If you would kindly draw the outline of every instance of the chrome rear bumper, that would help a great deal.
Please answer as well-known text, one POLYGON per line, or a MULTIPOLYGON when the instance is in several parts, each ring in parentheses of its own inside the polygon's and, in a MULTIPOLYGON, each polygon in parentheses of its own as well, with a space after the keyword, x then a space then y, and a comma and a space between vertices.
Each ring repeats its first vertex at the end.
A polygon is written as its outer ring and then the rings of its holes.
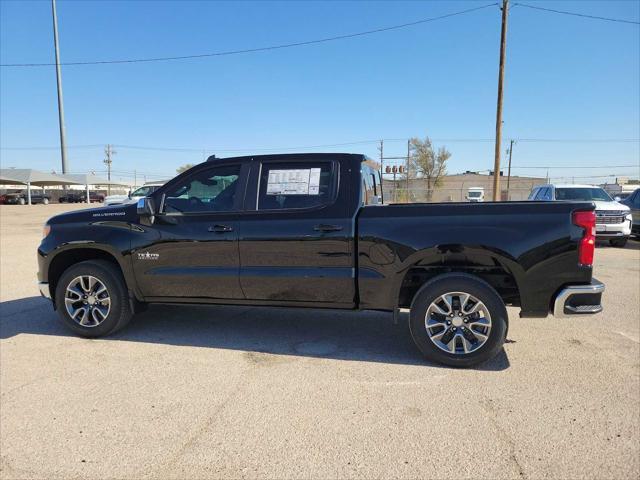
POLYGON ((605 289, 605 285, 597 280, 593 278, 591 284, 587 285, 580 285, 568 286, 561 290, 556 297, 553 310, 553 315, 557 317, 565 317, 573 315, 593 314, 601 312, 603 308, 601 304, 601 296, 605 289))

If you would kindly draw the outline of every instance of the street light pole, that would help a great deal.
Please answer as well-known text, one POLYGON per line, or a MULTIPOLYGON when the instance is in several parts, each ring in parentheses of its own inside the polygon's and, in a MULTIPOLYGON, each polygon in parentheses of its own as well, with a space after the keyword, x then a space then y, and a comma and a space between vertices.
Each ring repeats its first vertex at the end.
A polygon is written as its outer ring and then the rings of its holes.
POLYGON ((60 63, 57 21, 56 4, 56 0, 52 0, 53 29, 54 35, 55 56, 56 74, 57 86, 58 108, 59 119, 60 141, 62 168, 62 173, 64 174, 68 172, 68 167, 66 155, 66 135, 64 119, 64 112, 62 86, 61 70, 60 63))

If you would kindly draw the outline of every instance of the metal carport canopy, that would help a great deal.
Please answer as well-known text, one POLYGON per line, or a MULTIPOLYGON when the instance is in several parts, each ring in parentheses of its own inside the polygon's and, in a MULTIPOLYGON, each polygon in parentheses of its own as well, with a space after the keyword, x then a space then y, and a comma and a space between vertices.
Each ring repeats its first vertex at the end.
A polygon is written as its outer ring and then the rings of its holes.
POLYGON ((85 185, 86 189, 87 203, 90 203, 90 196, 89 185, 112 186, 129 186, 129 184, 127 183, 108 180, 91 173, 87 173, 83 174, 67 174, 60 176, 73 181, 74 184, 85 185))
POLYGON ((59 185, 81 185, 82 183, 77 182, 65 176, 43 172, 32 169, 17 169, 11 168, 9 169, 0 169, 0 184, 7 185, 17 184, 27 186, 27 203, 31 205, 31 186, 37 186, 41 187, 59 185))

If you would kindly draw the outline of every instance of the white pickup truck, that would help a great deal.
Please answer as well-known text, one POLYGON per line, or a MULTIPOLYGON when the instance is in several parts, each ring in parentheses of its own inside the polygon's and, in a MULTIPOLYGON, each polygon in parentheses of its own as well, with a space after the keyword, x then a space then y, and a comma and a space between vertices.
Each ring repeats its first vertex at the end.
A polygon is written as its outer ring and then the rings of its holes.
POLYGON ((110 195, 104 198, 104 206, 120 205, 130 203, 136 203, 141 198, 148 196, 165 183, 166 181, 160 182, 150 182, 146 183, 142 186, 126 195, 110 195))
POLYGON ((557 184, 547 184, 534 187, 528 199, 532 200, 563 201, 592 201, 596 207, 596 238, 600 240, 608 240, 612 246, 624 247, 631 233, 632 225, 632 215, 629 207, 612 199, 603 188, 591 185, 557 184))

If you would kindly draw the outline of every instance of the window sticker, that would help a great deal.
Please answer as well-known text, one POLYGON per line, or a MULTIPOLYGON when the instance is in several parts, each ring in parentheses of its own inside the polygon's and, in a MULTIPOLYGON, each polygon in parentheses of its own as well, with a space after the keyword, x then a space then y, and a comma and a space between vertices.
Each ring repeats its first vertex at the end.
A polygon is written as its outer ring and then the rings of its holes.
POLYGON ((320 176, 321 168, 313 168, 309 169, 269 170, 266 195, 319 195, 320 176))

